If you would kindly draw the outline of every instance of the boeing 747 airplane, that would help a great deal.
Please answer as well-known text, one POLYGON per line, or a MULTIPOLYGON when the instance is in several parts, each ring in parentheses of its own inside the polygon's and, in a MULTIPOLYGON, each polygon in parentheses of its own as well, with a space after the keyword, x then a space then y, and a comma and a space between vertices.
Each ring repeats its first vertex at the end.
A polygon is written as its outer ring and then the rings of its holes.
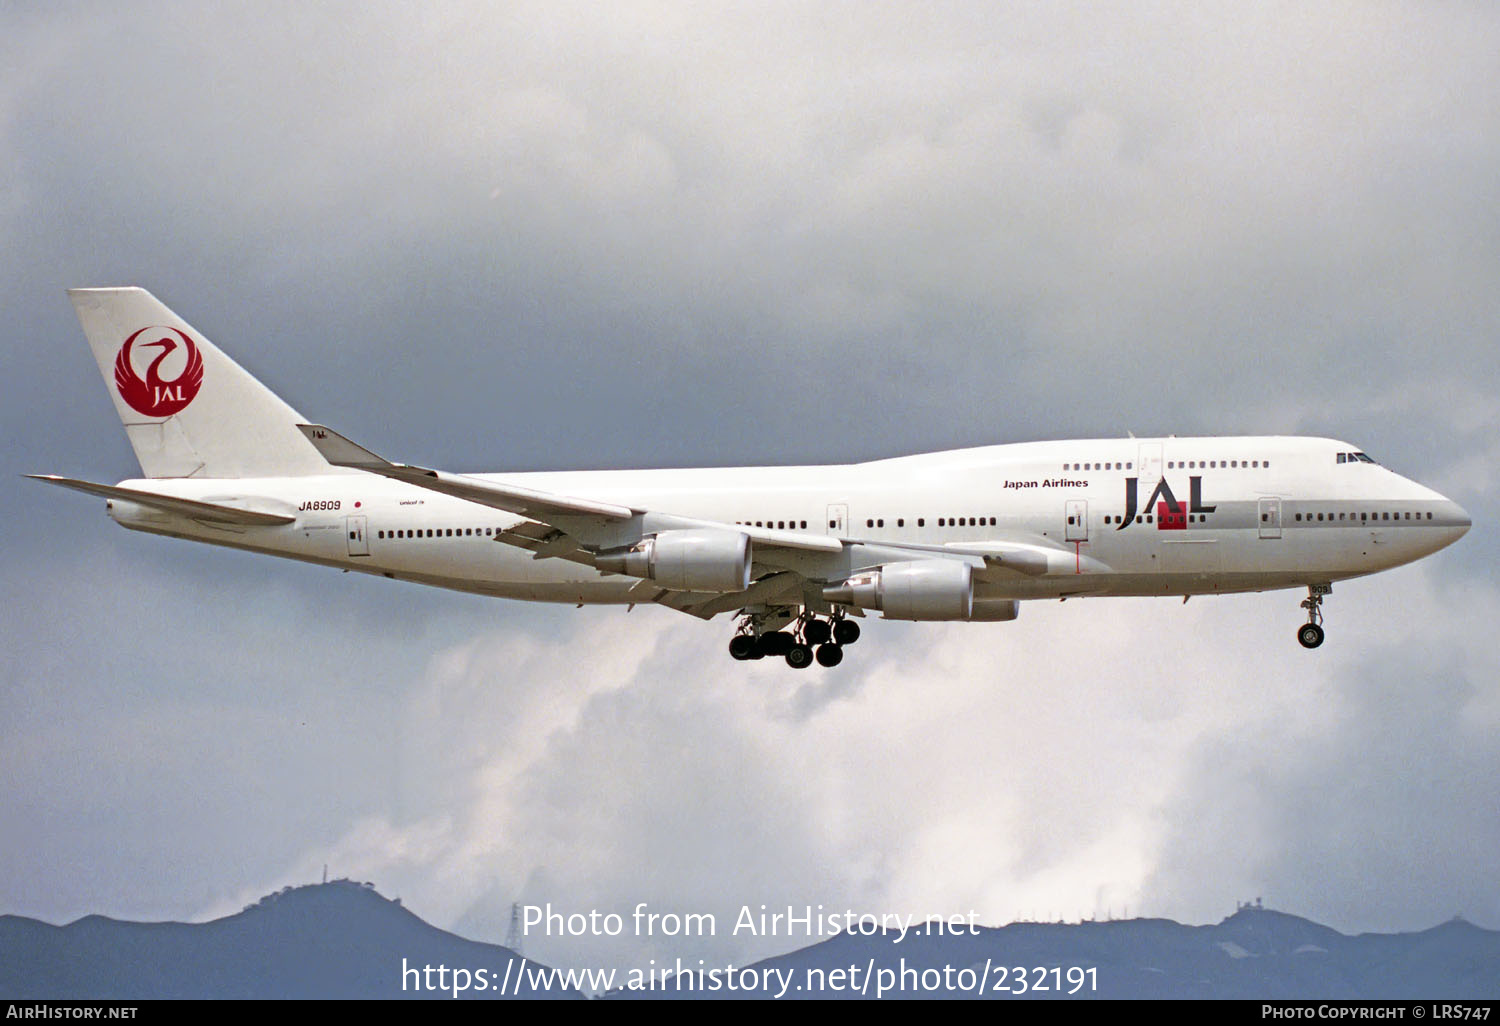
POLYGON ((705 619, 729 612, 739 617, 728 651, 737 660, 783 657, 794 668, 838 665, 867 613, 908 621, 1010 621, 1025 600, 1120 596, 1184 596, 1306 587, 1298 639, 1308 649, 1323 643, 1322 604, 1333 583, 1413 562, 1458 540, 1472 523, 1458 503, 1383 467, 1354 445, 1330 439, 1276 436, 1067 440, 998 445, 844 465, 463 475, 389 461, 299 414, 143 288, 102 288, 68 292, 145 476, 111 485, 49 475, 37 478, 105 498, 107 513, 123 527, 430 585, 514 599, 574 603, 655 603, 705 619))

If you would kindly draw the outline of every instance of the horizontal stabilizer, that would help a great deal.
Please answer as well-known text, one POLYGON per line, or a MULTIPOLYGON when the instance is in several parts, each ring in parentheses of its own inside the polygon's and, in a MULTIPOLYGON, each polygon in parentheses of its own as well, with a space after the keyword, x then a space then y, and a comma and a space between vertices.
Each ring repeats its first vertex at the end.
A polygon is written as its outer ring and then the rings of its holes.
POLYGON ((165 512, 201 521, 252 526, 273 526, 292 523, 295 518, 288 515, 264 512, 182 498, 134 489, 107 485, 53 475, 26 475, 30 478, 114 500, 126 501, 161 510, 165 512))

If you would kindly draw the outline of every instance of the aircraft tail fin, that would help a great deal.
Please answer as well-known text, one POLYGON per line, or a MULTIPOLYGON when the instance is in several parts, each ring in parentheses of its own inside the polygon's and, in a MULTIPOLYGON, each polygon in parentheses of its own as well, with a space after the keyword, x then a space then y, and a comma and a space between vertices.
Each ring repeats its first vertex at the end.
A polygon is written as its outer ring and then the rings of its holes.
POLYGON ((332 470, 295 426, 307 420, 147 291, 138 287, 70 289, 69 295, 144 474, 149 478, 185 477, 224 478, 326 474, 332 470))

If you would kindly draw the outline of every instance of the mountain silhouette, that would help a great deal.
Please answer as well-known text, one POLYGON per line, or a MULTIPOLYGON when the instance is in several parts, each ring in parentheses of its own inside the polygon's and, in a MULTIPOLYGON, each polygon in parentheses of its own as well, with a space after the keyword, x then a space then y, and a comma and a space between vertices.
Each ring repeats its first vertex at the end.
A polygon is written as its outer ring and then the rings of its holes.
MULTIPOLYGON (((990 966, 988 995, 1006 999, 1069 996, 1055 989, 1033 990, 1038 982, 1068 989, 1068 967, 1096 970, 1072 998, 1493 1000, 1500 996, 1500 935, 1457 918, 1429 930, 1408 933, 1348 935, 1296 916, 1248 904, 1216 925, 1188 926, 1161 919, 1014 924, 957 933, 915 927, 899 944, 897 932, 846 933, 739 969, 732 989, 723 974, 695 974, 640 993, 613 989, 605 998, 775 997, 788 979, 782 998, 857 997, 862 977, 849 978, 849 970, 887 972, 886 982, 905 981, 885 997, 969 997, 969 993, 928 987, 947 970, 974 979, 990 966), (1027 993, 1017 994, 1017 969, 1025 970, 1027 993), (841 978, 841 989, 808 984, 841 978), (770 986, 746 987, 752 972, 770 986), (1002 981, 1012 992, 994 992, 1002 981)), ((61 927, 18 916, 0 916, 0 994, 8 999, 431 998, 453 999, 460 968, 470 974, 457 997, 494 999, 504 980, 506 997, 584 997, 556 972, 501 946, 470 941, 434 927, 365 884, 343 880, 284 889, 231 916, 201 924, 124 922, 93 914, 61 927)))
MULTIPOLYGON (((837 993, 805 983, 856 967, 864 975, 872 964, 893 985, 905 969, 905 989, 888 991, 884 997, 969 997, 973 992, 929 990, 921 982, 937 980, 945 968, 970 971, 971 980, 990 966, 988 996, 1009 1000, 1092 997, 1118 999, 1494 999, 1500 996, 1500 933, 1457 920, 1418 933, 1346 935, 1297 916, 1247 905, 1217 925, 1187 926, 1161 919, 1012 924, 1001 928, 979 928, 976 934, 916 935, 920 925, 898 944, 898 932, 844 933, 811 946, 746 967, 746 971, 780 970, 772 981, 794 981, 781 999, 861 996, 846 989, 837 993), (1066 992, 1068 967, 1097 968, 1097 990, 1085 984, 1071 997, 1066 992), (1016 966, 1026 970, 1027 993, 1017 994, 1016 966), (1004 966, 1010 993, 994 993, 1004 966), (1064 973, 1060 993, 1051 967, 1064 973), (1030 989, 1038 981, 1053 989, 1030 989)), ((669 985, 648 994, 614 991, 609 998, 775 997, 779 983, 757 989, 710 987, 700 974, 680 989, 669 985)), ((863 996, 876 997, 878 982, 863 996)))
POLYGON ((509 966, 513 974, 505 993, 527 998, 582 997, 576 990, 538 988, 533 982, 555 975, 550 968, 525 961, 509 948, 466 940, 429 925, 367 884, 343 880, 282 890, 231 916, 201 924, 124 922, 93 914, 61 927, 18 916, 0 916, 0 994, 16 999, 374 998, 452 998, 455 967, 470 971, 469 989, 457 996, 494 999, 509 966), (479 970, 485 971, 485 989, 477 989, 479 970))

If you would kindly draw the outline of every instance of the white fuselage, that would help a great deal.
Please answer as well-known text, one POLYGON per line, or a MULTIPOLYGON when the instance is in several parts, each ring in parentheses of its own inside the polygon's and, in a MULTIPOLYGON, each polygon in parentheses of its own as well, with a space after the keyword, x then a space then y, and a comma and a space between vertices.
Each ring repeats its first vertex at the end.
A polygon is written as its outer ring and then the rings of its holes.
MULTIPOLYGON (((991 446, 848 465, 650 470, 481 475, 476 478, 708 520, 828 535, 868 543, 969 547, 1022 535, 1041 537, 1078 558, 1072 571, 1064 558, 1044 575, 976 578, 976 595, 1022 599, 1093 595, 1190 595, 1296 587, 1359 576, 1410 562, 1458 540, 1471 524, 1462 508, 1434 491, 1365 460, 1339 460, 1357 447, 1325 438, 1234 437, 1054 441, 991 446), (1108 568, 1090 572, 1084 556, 1108 568)), ((296 517, 292 524, 259 528, 209 524, 118 500, 110 502, 110 515, 127 527, 439 586, 512 598, 579 603, 624 603, 637 580, 558 558, 541 558, 494 537, 521 517, 361 471, 331 471, 328 475, 204 480, 187 478, 121 482, 184 498, 240 504, 296 517)))

